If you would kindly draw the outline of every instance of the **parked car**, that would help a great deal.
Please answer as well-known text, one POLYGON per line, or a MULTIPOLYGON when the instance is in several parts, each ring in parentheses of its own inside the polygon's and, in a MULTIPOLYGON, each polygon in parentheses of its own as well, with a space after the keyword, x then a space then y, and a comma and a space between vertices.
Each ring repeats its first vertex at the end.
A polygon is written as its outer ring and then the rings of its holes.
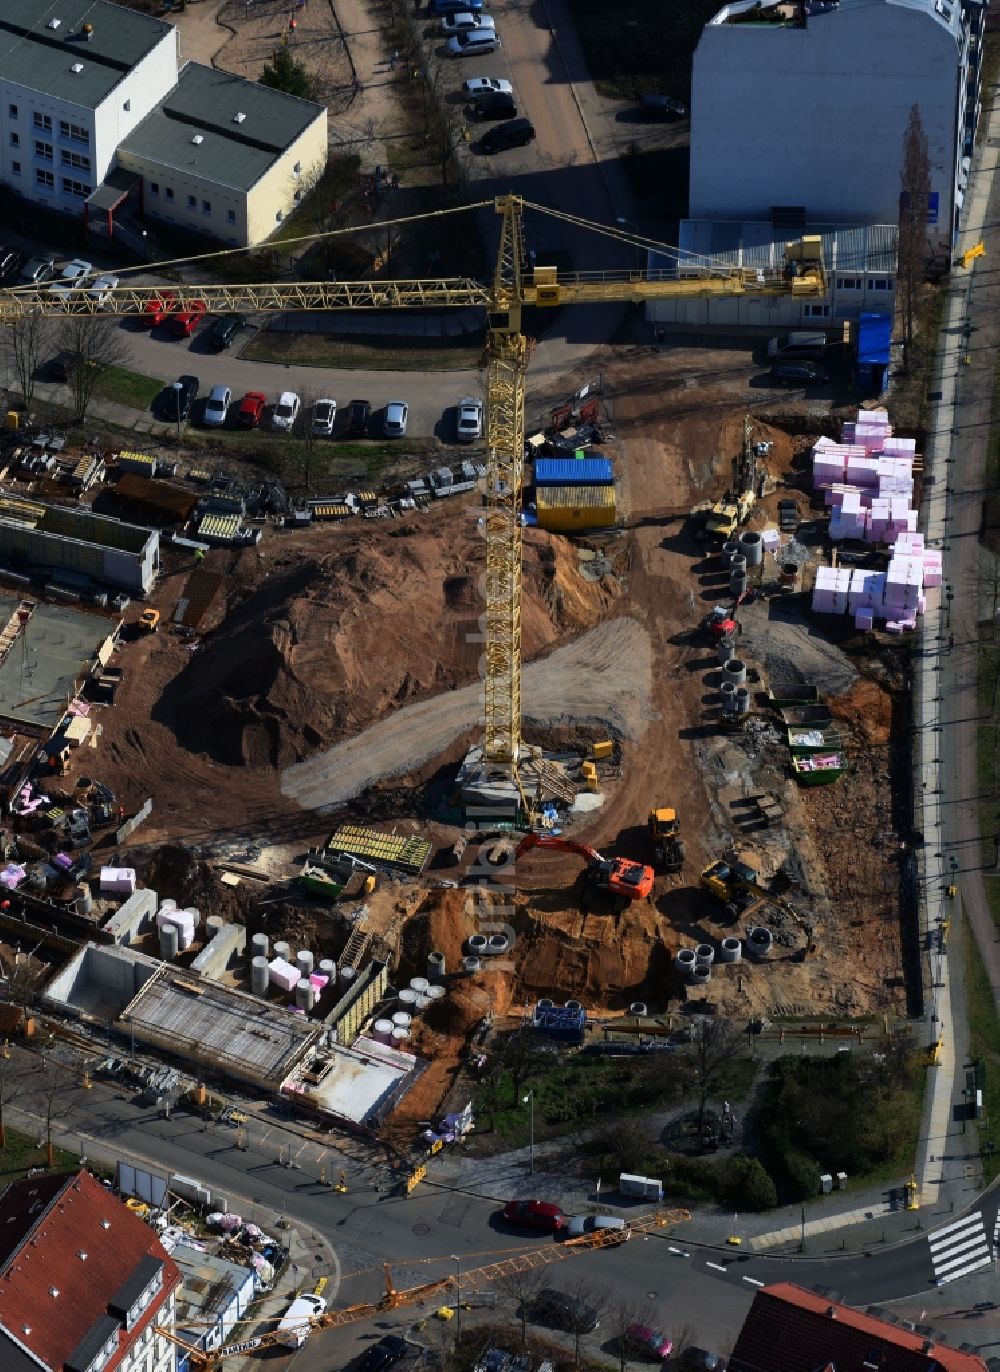
POLYGON ((459 442, 472 442, 483 437, 483 402, 473 397, 466 397, 458 403, 456 423, 456 437, 459 442))
POLYGON ((429 9, 432 14, 441 15, 452 13, 458 11, 478 11, 482 9, 483 0, 430 0, 429 9))
POLYGON ((535 131, 530 121, 525 118, 516 118, 497 125, 485 132, 480 139, 480 146, 483 152, 489 154, 527 144, 535 139, 535 131))
POLYGON ((382 1372, 406 1356, 408 1345, 404 1338, 394 1335, 386 1335, 366 1351, 358 1365, 358 1372, 382 1372))
POLYGON ((469 105, 468 110, 471 117, 477 121, 488 120, 506 120, 517 116, 517 105, 512 95, 494 92, 478 98, 469 105))
POLYGON ((551 1233, 559 1232, 565 1223, 566 1218, 560 1207, 551 1203, 531 1199, 527 1200, 513 1200, 507 1203, 503 1212, 504 1219, 510 1223, 551 1233))
POLYGON ((666 95, 654 94, 642 95, 640 106, 640 114, 642 118, 650 122, 672 122, 680 120, 686 117, 688 112, 687 107, 682 103, 666 95))
POLYGON ((260 423, 266 406, 266 398, 263 393, 251 391, 244 394, 237 411, 237 422, 240 427, 248 429, 257 427, 260 423))
POLYGON ((24 262, 24 254, 19 248, 9 247, 0 247, 0 283, 6 283, 18 273, 24 262))
POLYGON ((195 299, 186 306, 173 313, 170 323, 171 332, 178 337, 186 337, 190 336, 206 313, 206 306, 204 301, 200 299, 195 299))
POLYGON ((651 1358, 665 1361, 672 1352, 672 1340, 663 1333, 649 1326, 637 1322, 629 1325, 626 1330, 625 1341, 628 1349, 651 1358))
POLYGON ((175 293, 171 291, 155 292, 146 303, 141 317, 143 322, 151 327, 157 327, 163 323, 176 307, 177 301, 175 293))
POLYGON ((210 392, 205 404, 203 422, 206 426, 217 427, 224 425, 228 416, 231 403, 231 389, 222 385, 216 385, 210 392))
POLYGON ((616 1233, 619 1237, 612 1243, 617 1244, 626 1242, 631 1238, 631 1232, 626 1221, 619 1217, 609 1215, 600 1214, 571 1216, 566 1222, 562 1231, 566 1238, 580 1238, 587 1234, 604 1231, 616 1233))
POLYGON ((387 403, 384 421, 384 433, 387 438, 399 438, 405 436, 407 427, 408 413, 408 405, 404 402, 395 401, 387 403))
POLYGON ((535 1322, 572 1332, 590 1333, 599 1326, 600 1321, 598 1311, 581 1300, 554 1288, 544 1288, 529 1305, 530 1318, 535 1322))
POLYGON ((218 318, 206 336, 206 340, 209 346, 217 351, 221 351, 230 346, 239 332, 246 326, 246 318, 241 315, 229 315, 218 318))
POLYGON ((66 298, 81 287, 87 278, 93 271, 93 264, 83 259, 73 259, 62 268, 58 277, 48 288, 50 295, 66 298))
POLYGON ((495 22, 492 16, 482 12, 474 13, 467 11, 458 11, 446 16, 441 23, 441 32, 448 37, 463 32, 480 28, 486 28, 495 29, 495 22))
POLYGON ((181 376, 168 388, 163 407, 164 418, 168 420, 185 420, 189 417, 191 409, 200 389, 199 377, 187 374, 181 376))
POLYGON ((69 383, 75 370, 80 364, 80 355, 74 351, 63 350, 50 360, 47 368, 47 372, 50 379, 64 384, 69 383))
POLYGON ((512 83, 505 79, 485 77, 477 77, 463 81, 462 92, 465 97, 474 99, 486 94, 495 93, 513 95, 512 83))
POLYGON ((97 302, 102 307, 106 306, 111 298, 111 293, 119 284, 119 277, 112 275, 100 275, 86 290, 86 295, 97 302))
POLYGON ((370 401, 356 399, 349 402, 348 415, 345 436, 350 437, 366 437, 371 411, 370 401))
POLYGON ((291 431, 298 417, 301 405, 300 397, 295 392, 287 391, 280 394, 274 409, 272 417, 272 428, 279 431, 291 431))
POLYGON ((48 279, 55 270, 55 261, 50 257, 42 255, 32 257, 21 269, 18 280, 24 285, 39 285, 48 279))
POLYGON ((804 361, 783 362, 771 367, 770 378, 779 385, 790 386, 803 386, 823 384, 827 381, 828 377, 825 369, 815 362, 804 361))
POLYGON ((314 436, 327 437, 332 435, 336 419, 337 406, 334 399, 324 398, 316 401, 313 408, 311 431, 314 436))
POLYGON ((448 56, 452 58, 475 56, 491 53, 501 47, 500 37, 495 28, 485 27, 464 30, 448 39, 447 50, 448 56))
POLYGON ((820 360, 825 356, 829 341, 827 335, 820 331, 794 331, 769 339, 766 349, 766 354, 769 359, 782 361, 807 360, 820 360))

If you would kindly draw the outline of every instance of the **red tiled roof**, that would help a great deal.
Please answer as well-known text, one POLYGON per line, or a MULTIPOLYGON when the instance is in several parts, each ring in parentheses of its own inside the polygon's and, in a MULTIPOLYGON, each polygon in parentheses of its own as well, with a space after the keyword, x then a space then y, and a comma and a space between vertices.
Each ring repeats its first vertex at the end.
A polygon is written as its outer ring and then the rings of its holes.
POLYGON ((119 1345, 119 1358, 138 1337, 180 1279, 179 1270, 161 1246, 155 1232, 87 1172, 70 1175, 40 1177, 11 1184, 0 1195, 0 1324, 47 1366, 60 1369, 98 1317, 108 1314, 108 1303, 147 1255, 164 1262, 163 1288, 119 1345))
POLYGON ((730 1372, 813 1372, 832 1363, 837 1372, 929 1372, 936 1367, 947 1372, 985 1372, 985 1363, 977 1356, 858 1311, 789 1283, 780 1283, 757 1291, 729 1363, 730 1372))

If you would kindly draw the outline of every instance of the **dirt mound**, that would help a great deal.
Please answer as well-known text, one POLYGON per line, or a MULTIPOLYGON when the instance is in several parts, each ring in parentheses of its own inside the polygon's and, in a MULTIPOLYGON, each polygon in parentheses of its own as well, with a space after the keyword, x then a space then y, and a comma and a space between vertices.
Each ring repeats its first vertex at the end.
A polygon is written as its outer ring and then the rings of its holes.
MULTIPOLYGON (((357 524, 314 533, 310 557, 296 559, 293 545, 272 544, 237 555, 228 580, 228 612, 222 624, 169 686, 156 713, 193 749, 225 763, 255 767, 284 767, 361 730, 400 707, 475 680, 481 655, 479 575, 484 561, 484 539, 466 510, 388 528, 357 524)), ((532 529, 525 535, 525 592, 522 621, 524 654, 527 659, 599 622, 615 593, 614 584, 583 581, 572 545, 532 529)))
POLYGON ((520 935, 514 951, 519 983, 531 997, 578 998, 586 1005, 614 1007, 642 998, 661 1001, 671 966, 667 945, 677 940, 654 906, 638 901, 619 916, 590 913, 584 915, 575 909, 550 910, 526 905, 514 921, 520 935))
POLYGON ((433 950, 444 953, 447 972, 454 972, 460 968, 465 941, 476 929, 476 910, 468 891, 446 889, 429 892, 421 905, 406 922, 399 951, 399 978, 425 974, 428 954, 433 950))
POLYGON ((849 727, 859 738, 872 745, 884 745, 889 742, 892 722, 892 699, 889 693, 878 683, 868 678, 860 678, 851 689, 827 700, 831 713, 840 723, 849 727))

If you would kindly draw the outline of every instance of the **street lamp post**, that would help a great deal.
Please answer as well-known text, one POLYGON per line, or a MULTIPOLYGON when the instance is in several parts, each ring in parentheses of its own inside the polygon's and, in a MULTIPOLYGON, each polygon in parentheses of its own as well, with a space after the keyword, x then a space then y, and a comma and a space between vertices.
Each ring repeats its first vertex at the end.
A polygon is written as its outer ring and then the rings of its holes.
POLYGON ((175 395, 175 405, 176 417, 177 437, 179 443, 181 439, 181 395, 182 387, 180 382, 174 382, 172 385, 175 395))
POLYGON ((456 1316, 456 1346, 460 1344, 461 1336, 461 1256, 452 1254, 451 1257, 456 1265, 456 1298, 455 1302, 456 1316))
POLYGON ((534 1172, 534 1093, 532 1088, 523 1098, 523 1103, 529 1104, 529 1175, 533 1176, 534 1172))
POLYGON ((954 598, 954 592, 952 587, 949 583, 946 587, 945 599, 946 601, 946 628, 951 629, 951 618, 952 602, 954 598))

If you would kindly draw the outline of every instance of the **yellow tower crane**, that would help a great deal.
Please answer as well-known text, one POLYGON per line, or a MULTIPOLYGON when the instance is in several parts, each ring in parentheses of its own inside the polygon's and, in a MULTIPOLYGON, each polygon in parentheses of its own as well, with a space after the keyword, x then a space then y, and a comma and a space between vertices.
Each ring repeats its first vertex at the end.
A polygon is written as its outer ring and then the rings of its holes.
MULTIPOLYGON (((512 801, 521 795, 518 774, 521 745, 521 509, 524 460, 524 406, 528 343, 521 330, 523 308, 595 303, 637 303, 672 298, 776 297, 824 298, 827 288, 818 235, 786 243, 783 263, 774 269, 746 268, 727 262, 681 254, 679 250, 554 211, 509 194, 462 209, 473 210, 492 204, 501 221, 499 246, 492 281, 487 284, 467 277, 341 282, 303 282, 170 286, 179 311, 200 299, 210 313, 240 313, 479 306, 487 311, 487 467, 484 520, 486 552, 484 773, 490 780, 510 788, 512 801), (676 262, 676 269, 560 274, 554 266, 537 266, 528 271, 523 230, 524 209, 552 216, 574 227, 594 230, 622 242, 658 250, 676 262)), ((0 324, 11 324, 27 313, 142 315, 160 287, 122 284, 92 297, 85 290, 55 299, 45 286, 0 291, 0 324)))

